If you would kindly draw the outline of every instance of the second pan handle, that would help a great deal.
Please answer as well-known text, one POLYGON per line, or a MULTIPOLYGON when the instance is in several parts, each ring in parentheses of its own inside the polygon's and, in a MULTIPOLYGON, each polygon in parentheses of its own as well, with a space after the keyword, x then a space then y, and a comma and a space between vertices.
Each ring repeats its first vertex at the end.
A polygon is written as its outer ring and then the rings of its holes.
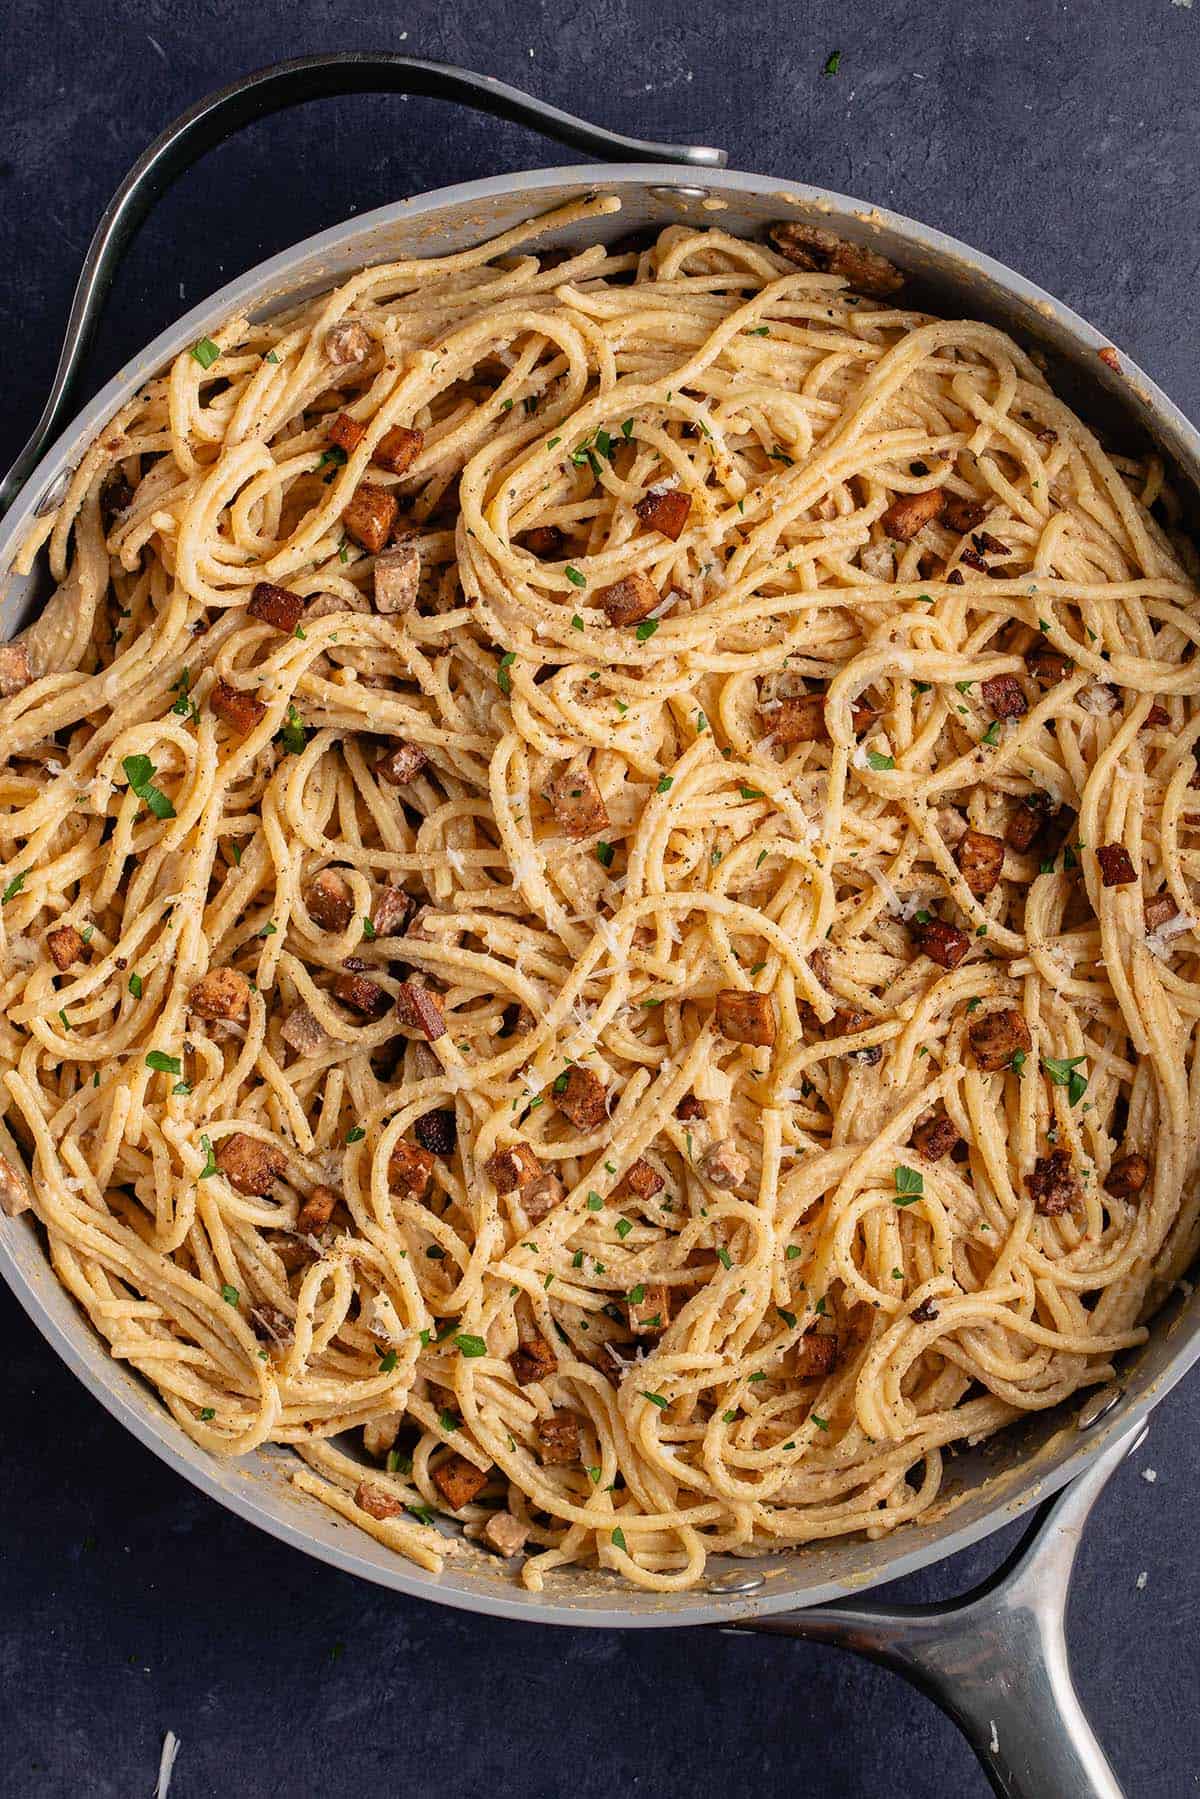
POLYGON ((0 518, 70 416, 75 386, 122 256, 151 208, 173 182, 202 156, 250 122, 315 98, 386 92, 450 99, 534 129, 588 155, 634 161, 684 163, 702 168, 724 166, 726 152, 711 147, 665 144, 629 137, 598 127, 495 79, 452 66, 385 52, 347 52, 296 59, 259 70, 204 98, 180 116, 145 150, 118 188, 93 235, 77 283, 59 362, 41 418, 0 486, 0 518))

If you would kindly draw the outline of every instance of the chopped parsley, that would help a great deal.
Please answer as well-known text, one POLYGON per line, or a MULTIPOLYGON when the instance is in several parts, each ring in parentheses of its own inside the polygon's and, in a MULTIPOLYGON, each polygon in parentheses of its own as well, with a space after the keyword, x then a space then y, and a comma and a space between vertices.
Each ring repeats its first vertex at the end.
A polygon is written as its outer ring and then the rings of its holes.
POLYGON ((655 634, 659 627, 659 619, 647 618, 637 625, 635 634, 638 641, 642 642, 646 641, 655 634))
POLYGON ((879 771, 893 770, 895 766, 894 758, 872 750, 867 753, 867 761, 872 770, 879 771))
POLYGON ((206 1153, 206 1161, 197 1179, 201 1180, 212 1178, 217 1172, 217 1165, 210 1138, 206 1135, 201 1135, 200 1142, 206 1153))
POLYGON ((571 565, 567 565, 564 571, 568 580, 576 587, 581 588, 587 586, 587 577, 571 565))
POLYGON ((145 1065, 154 1071, 179 1076, 181 1072, 181 1059, 153 1049, 145 1056, 145 1065))
POLYGON ((842 52, 838 49, 829 54, 822 68, 822 75, 826 77, 836 76, 839 71, 842 52))
POLYGON ((506 696, 511 694, 512 687, 511 676, 509 672, 516 659, 516 652, 508 651, 501 657, 497 674, 497 684, 501 692, 506 696))
POLYGON ((122 765, 131 791, 144 802, 153 815, 162 820, 173 818, 176 814, 172 801, 152 782, 156 770, 155 765, 147 755, 137 755, 123 759, 122 765))
POLYGON ((456 1345, 464 1357, 470 1359, 484 1357, 487 1353, 487 1347, 484 1339, 478 1336, 464 1333, 457 1333, 454 1339, 456 1345))
POLYGON ((220 347, 208 337, 204 336, 190 350, 191 355, 206 371, 218 359, 221 353, 220 347))
POLYGON ((6 904, 20 893, 23 887, 28 871, 22 871, 11 879, 0 896, 0 904, 6 904))
POLYGON ((239 1289, 227 1283, 222 1285, 221 1292, 222 1299, 231 1306, 237 1307, 240 1299, 239 1289))
POLYGON ((918 1196, 923 1194, 924 1186, 922 1173, 903 1165, 897 1165, 894 1170, 894 1183, 897 1194, 918 1196))
POLYGON ((136 971, 129 975, 128 988, 135 1000, 141 1000, 143 993, 143 984, 142 977, 136 971))

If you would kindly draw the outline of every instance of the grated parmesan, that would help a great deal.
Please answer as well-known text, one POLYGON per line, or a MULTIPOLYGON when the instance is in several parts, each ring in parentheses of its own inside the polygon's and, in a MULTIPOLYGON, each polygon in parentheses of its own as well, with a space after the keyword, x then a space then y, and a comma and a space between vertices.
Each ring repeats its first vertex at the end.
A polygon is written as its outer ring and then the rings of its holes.
POLYGON ((180 1741, 172 1730, 168 1729, 163 1740, 156 1789, 155 1799, 167 1799, 171 1782, 173 1770, 180 1746, 180 1741))

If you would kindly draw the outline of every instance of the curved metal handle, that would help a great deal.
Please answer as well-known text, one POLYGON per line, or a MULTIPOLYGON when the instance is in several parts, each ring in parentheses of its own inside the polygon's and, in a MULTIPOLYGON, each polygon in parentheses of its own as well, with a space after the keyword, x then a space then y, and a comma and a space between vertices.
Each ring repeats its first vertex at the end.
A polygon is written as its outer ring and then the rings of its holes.
POLYGON ((100 314, 123 254, 149 211, 170 185, 199 158, 249 122, 311 99, 371 92, 393 92, 456 100, 503 119, 527 125, 573 148, 595 156, 720 168, 727 162, 726 152, 711 147, 662 144, 630 137, 595 126, 500 81, 462 69, 386 52, 350 52, 301 58, 261 69, 206 97, 180 116, 145 150, 118 188, 91 240, 75 290, 61 355, 46 405, 30 437, 0 485, 0 517, 8 508, 45 449, 69 418, 74 385, 92 342, 100 314))
POLYGON ((968 1737, 997 1795, 1019 1799, 1123 1799, 1114 1772, 1083 1711, 1071 1679, 1064 1626, 1068 1590, 1084 1522, 1108 1479, 1146 1433, 1143 1425, 1117 1439, 1059 1496, 1040 1508, 1019 1547, 993 1577, 949 1606, 830 1606, 747 1621, 730 1627, 832 1642, 892 1667, 942 1706, 968 1737))

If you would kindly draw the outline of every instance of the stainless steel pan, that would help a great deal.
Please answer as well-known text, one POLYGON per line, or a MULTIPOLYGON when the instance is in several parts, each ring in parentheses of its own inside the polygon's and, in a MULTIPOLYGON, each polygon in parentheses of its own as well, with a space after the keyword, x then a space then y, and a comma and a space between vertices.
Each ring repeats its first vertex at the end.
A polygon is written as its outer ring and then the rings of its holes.
MULTIPOLYGON (((991 319, 1043 354, 1056 387, 1120 447, 1157 444, 1189 491, 1200 481, 1200 435, 1146 376, 1122 356, 1119 374, 1098 359, 1104 340, 1077 315, 1008 269, 948 237, 905 218, 805 184, 725 170, 723 152, 618 138, 487 78, 385 53, 304 59, 261 72, 202 102, 167 130, 132 170, 96 231, 80 280, 50 404, 0 492, 0 569, 7 569, 34 513, 55 496, 94 434, 150 374, 236 311, 262 315, 324 289, 367 262, 459 249, 598 188, 621 195, 622 213, 563 232, 562 243, 682 220, 755 236, 780 216, 808 218, 876 248, 909 272, 916 299, 938 312, 991 319), (494 177, 400 201, 310 238, 224 287, 158 337, 68 424, 71 391, 121 251, 153 201, 196 156, 247 121, 313 96, 385 90, 454 98, 535 127, 576 148, 621 160, 494 177)), ((1119 1384, 1023 1424, 956 1459, 936 1514, 881 1541, 815 1544, 787 1555, 714 1564, 703 1590, 666 1596, 635 1592, 597 1574, 557 1573, 545 1595, 529 1595, 490 1565, 452 1563, 436 1578, 394 1556, 289 1486, 290 1454, 273 1449, 231 1466, 208 1457, 177 1428, 142 1381, 109 1357, 50 1269, 38 1228, 27 1215, 0 1232, 0 1272, 43 1335, 95 1396, 152 1451, 226 1507, 312 1555, 404 1594, 537 1623, 633 1627, 705 1624, 824 1638, 888 1662, 938 1700, 965 1729, 997 1791, 1037 1799, 1119 1794, 1113 1774, 1076 1701, 1066 1663, 1063 1612, 1078 1530, 1105 1480, 1143 1431, 1145 1415, 1200 1354, 1200 1296, 1173 1295, 1156 1318, 1150 1341, 1122 1367, 1119 1384), (948 1555, 1028 1512, 1033 1526, 1017 1558, 984 1588, 951 1606, 904 1611, 874 1603, 835 1604, 948 1555)), ((38 582, 8 575, 0 602, 0 638, 16 630, 39 605, 38 582)))

